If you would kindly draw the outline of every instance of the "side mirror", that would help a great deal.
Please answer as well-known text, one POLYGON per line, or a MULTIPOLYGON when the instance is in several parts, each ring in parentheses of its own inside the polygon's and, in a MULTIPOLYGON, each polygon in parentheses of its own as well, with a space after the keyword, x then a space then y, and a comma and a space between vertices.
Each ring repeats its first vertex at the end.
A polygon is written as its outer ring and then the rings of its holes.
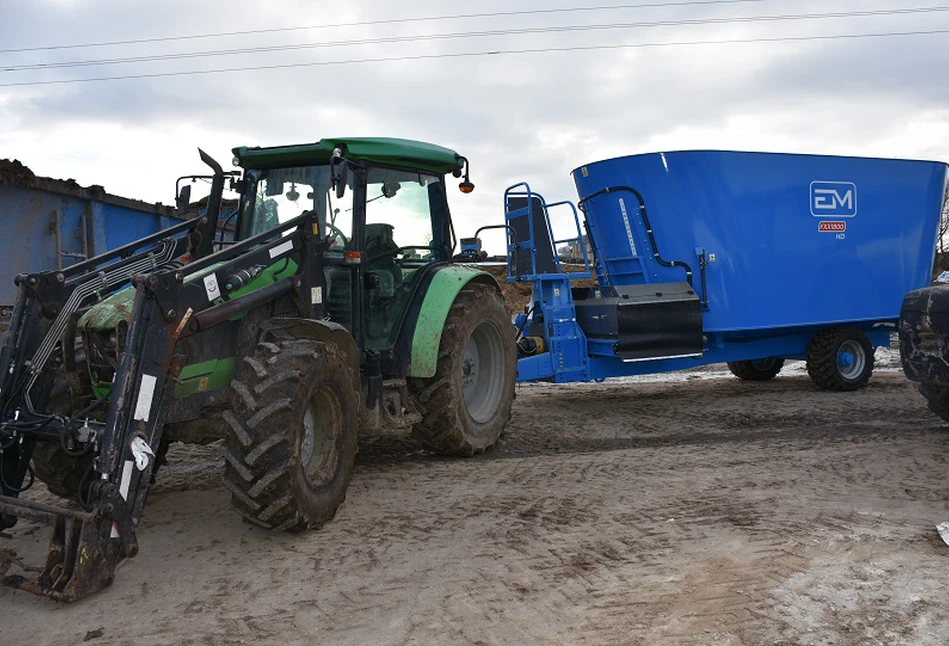
POLYGON ((332 186, 335 190, 337 199, 341 199, 344 195, 348 179, 348 163, 342 156, 342 151, 338 148, 336 148, 331 159, 330 169, 332 186))
POLYGON ((191 188, 192 188, 190 184, 186 184, 180 188, 180 192, 176 198, 176 206, 179 211, 185 211, 190 205, 191 188))
POLYGON ((391 182, 385 182, 382 186, 381 190, 382 194, 385 198, 390 199, 396 195, 401 186, 398 182, 393 181, 391 182))

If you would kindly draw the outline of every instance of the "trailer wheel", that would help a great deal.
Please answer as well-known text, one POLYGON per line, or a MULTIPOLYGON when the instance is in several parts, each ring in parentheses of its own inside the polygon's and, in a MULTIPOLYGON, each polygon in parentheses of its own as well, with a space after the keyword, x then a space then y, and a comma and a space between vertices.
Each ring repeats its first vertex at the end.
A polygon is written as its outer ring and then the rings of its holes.
POLYGON ((825 390, 851 391, 864 386, 870 378, 874 364, 874 357, 872 344, 864 332, 855 328, 833 328, 816 333, 809 344, 807 355, 807 370, 810 377, 817 386, 825 390))
POLYGON ((782 370, 784 363, 784 359, 772 357, 762 359, 728 362, 727 365, 732 374, 742 380, 755 381, 765 381, 773 378, 782 370))
POLYGON ((945 421, 949 422, 949 387, 926 384, 919 384, 919 391, 927 400, 929 410, 936 414, 945 421))
POLYGON ((516 360, 514 337, 510 317, 497 290, 489 285, 470 284, 459 293, 448 313, 440 344, 436 373, 432 378, 414 378, 409 380, 410 395, 424 419, 413 427, 413 435, 427 448, 446 455, 468 456, 483 452, 496 442, 509 418, 515 394, 516 360))
POLYGON ((245 519, 261 527, 292 531, 318 527, 332 519, 345 498, 357 451, 357 419, 358 403, 353 370, 335 344, 304 339, 290 339, 259 343, 254 354, 242 360, 231 386, 231 408, 222 414, 226 422, 224 484, 232 494, 232 504, 245 519))

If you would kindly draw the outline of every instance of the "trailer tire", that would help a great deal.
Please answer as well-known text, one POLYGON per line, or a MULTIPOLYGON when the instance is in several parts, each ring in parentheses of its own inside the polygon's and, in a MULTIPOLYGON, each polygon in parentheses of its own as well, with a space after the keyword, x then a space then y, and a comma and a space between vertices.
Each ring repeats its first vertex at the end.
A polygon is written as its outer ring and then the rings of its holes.
POLYGON ((919 392, 926 398, 929 410, 936 414, 945 421, 949 422, 949 387, 926 384, 919 384, 919 392))
POLYGON ((780 358, 772 357, 762 359, 728 362, 727 365, 732 374, 740 379, 750 381, 764 381, 772 379, 780 372, 783 367, 785 360, 780 358))
POLYGON ((855 328, 833 328, 819 332, 811 339, 807 354, 807 372, 814 383, 822 389, 840 391, 851 391, 863 387, 870 378, 874 365, 874 356, 872 344, 864 332, 855 328))
POLYGON ((483 452, 494 444, 500 436, 510 416, 515 393, 516 367, 516 352, 511 320, 497 289, 489 285, 474 283, 463 288, 450 308, 442 334, 435 376, 428 378, 413 378, 409 380, 409 392, 416 407, 422 414, 422 420, 413 427, 413 435, 423 445, 433 451, 446 455, 469 456, 483 452))
POLYGON ((232 503, 238 513, 253 524, 270 529, 293 531, 319 527, 333 518, 344 499, 352 475, 357 449, 358 400, 353 369, 335 343, 304 339, 284 339, 258 344, 254 353, 243 359, 231 384, 231 408, 222 413, 226 424, 224 485, 232 493, 232 503))

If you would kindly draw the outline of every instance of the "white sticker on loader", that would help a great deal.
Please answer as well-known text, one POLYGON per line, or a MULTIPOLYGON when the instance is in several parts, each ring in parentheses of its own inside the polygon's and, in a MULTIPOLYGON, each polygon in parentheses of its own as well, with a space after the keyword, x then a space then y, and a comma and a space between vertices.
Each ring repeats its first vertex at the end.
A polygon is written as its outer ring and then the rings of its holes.
POLYGON ((209 301, 213 301, 221 297, 219 285, 215 273, 213 272, 203 278, 204 283, 207 296, 209 301))
POLYGON ((129 491, 133 465, 133 461, 129 460, 124 462, 122 474, 120 483, 119 492, 123 499, 127 500, 128 493, 129 491))
POLYGON ((289 240, 276 246, 269 251, 270 258, 273 259, 279 256, 288 251, 292 250, 293 246, 292 240, 289 240))
POLYGON ((148 422, 155 389, 157 381, 156 376, 147 375, 143 375, 140 387, 133 419, 139 421, 148 422))
POLYGON ((318 286, 311 288, 311 304, 320 304, 323 302, 322 287, 318 286))

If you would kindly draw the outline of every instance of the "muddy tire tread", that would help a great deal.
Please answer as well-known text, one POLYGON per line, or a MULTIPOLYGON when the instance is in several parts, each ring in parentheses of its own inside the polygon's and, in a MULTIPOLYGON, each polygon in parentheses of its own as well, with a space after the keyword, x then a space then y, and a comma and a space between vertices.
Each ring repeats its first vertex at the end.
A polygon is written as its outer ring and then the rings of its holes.
POLYGON ((515 394, 516 366, 514 340, 510 319, 498 290, 490 285, 475 283, 463 288, 450 308, 441 337, 435 375, 430 378, 409 378, 409 390, 416 407, 422 414, 422 420, 413 427, 413 436, 423 446, 437 453, 454 456, 471 456, 485 451, 497 441, 510 417, 515 394), (505 363, 504 385, 498 410, 489 422, 479 427, 477 433, 472 433, 473 423, 464 408, 460 382, 456 376, 460 361, 464 359, 465 346, 471 333, 479 323, 488 320, 494 321, 501 333, 503 352, 508 359, 505 363))
POLYGON ((926 399, 929 410, 945 421, 949 423, 949 387, 926 384, 920 384, 918 388, 920 392, 926 399))
POLYGON ((873 347, 865 333, 855 328, 833 328, 818 332, 812 339, 808 347, 806 367, 809 376, 816 385, 824 390, 843 391, 852 391, 863 387, 870 378, 874 364, 873 347), (848 340, 858 341, 864 348, 866 356, 866 366, 862 374, 857 379, 847 379, 841 375, 837 365, 837 353, 840 346, 848 340))
MULTIPOLYGON (((337 384, 353 384, 352 370, 333 344, 301 339, 292 339, 276 343, 260 342, 253 355, 243 360, 232 382, 232 409, 223 413, 226 424, 224 485, 232 494, 232 504, 238 513, 252 523, 265 528, 292 531, 318 527, 332 519, 345 498, 356 452, 356 431, 354 426, 344 433, 337 474, 329 485, 325 501, 316 508, 304 500, 295 472, 300 470, 296 417, 301 419, 306 400, 307 383, 320 379, 336 379, 337 384), (311 371, 326 371, 322 377, 311 371)), ((341 394, 355 421, 356 394, 350 389, 341 394)))

